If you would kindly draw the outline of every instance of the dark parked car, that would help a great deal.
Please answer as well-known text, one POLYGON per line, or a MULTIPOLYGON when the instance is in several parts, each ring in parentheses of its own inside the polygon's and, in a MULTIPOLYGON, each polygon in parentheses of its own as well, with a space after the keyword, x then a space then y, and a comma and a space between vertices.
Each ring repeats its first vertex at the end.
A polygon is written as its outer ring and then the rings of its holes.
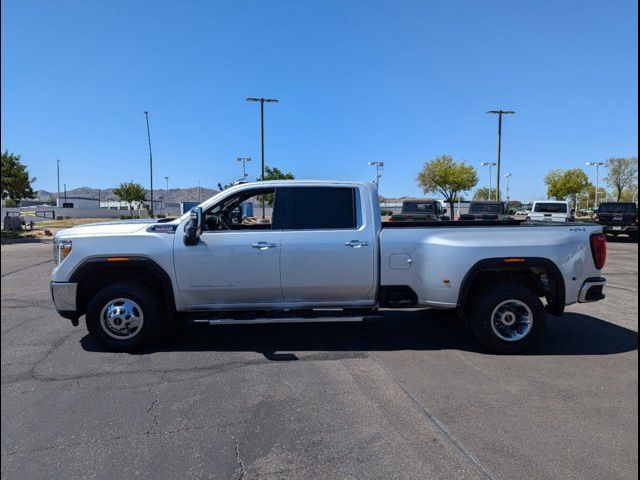
POLYGON ((510 211, 507 203, 499 201, 471 201, 468 213, 461 215, 459 220, 493 221, 498 220, 511 220, 510 211))
POLYGON ((402 213, 393 215, 389 220, 395 222, 408 221, 415 222, 432 221, 449 220, 450 218, 446 215, 447 209, 443 208, 440 202, 436 200, 426 199, 422 200, 409 200, 403 201, 401 212, 402 213))
POLYGON ((594 217, 595 222, 603 226, 604 233, 611 234, 615 236, 622 234, 626 234, 636 242, 638 239, 638 209, 636 203, 626 202, 605 202, 600 204, 594 217))

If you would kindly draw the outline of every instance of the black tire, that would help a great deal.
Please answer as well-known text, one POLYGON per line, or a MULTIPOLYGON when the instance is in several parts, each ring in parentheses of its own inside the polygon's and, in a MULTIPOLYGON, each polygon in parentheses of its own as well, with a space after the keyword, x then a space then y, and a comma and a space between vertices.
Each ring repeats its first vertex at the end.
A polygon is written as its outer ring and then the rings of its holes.
MULTIPOLYGON (((493 352, 503 354, 512 354, 524 352, 532 346, 542 334, 545 328, 546 318, 546 313, 543 305, 539 298, 530 290, 518 285, 500 284, 482 290, 475 297, 468 311, 468 318, 469 327, 477 339, 486 347, 493 352), (511 327, 506 327, 497 321, 497 326, 492 326, 492 315, 499 314, 498 306, 510 300, 515 301, 510 305, 521 305, 518 308, 526 312, 532 320, 531 326, 522 338, 511 340, 506 340, 500 337, 498 332, 502 332, 503 337, 507 337, 506 332, 512 331, 511 327), (527 305, 528 312, 521 304, 527 305), (508 328, 503 332, 501 328, 508 328)), ((527 331, 526 325, 521 331, 527 331)))
POLYGON ((143 284, 132 282, 119 282, 105 287, 98 291, 88 303, 86 313, 86 324, 90 335, 111 350, 116 351, 133 351, 149 345, 158 339, 166 322, 161 300, 154 292, 143 284), (106 320, 101 322, 101 315, 104 308, 111 302, 121 298, 130 300, 136 303, 135 310, 137 315, 142 314, 142 322, 141 327, 137 329, 131 338, 114 338, 115 333, 109 334, 106 320))

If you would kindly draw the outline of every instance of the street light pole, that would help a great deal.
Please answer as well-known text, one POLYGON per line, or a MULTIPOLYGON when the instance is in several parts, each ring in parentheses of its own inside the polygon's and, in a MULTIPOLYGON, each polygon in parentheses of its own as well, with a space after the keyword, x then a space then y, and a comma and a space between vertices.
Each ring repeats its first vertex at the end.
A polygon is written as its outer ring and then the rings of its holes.
POLYGON ((370 162, 369 163, 370 166, 375 166, 376 168, 376 176, 374 182, 378 188, 379 184, 379 181, 381 177, 380 171, 384 166, 384 162, 374 161, 370 162))
POLYGON ((60 207, 60 159, 57 159, 57 201, 56 206, 60 207))
POLYGON ((246 167, 246 162, 250 162, 252 159, 249 157, 238 157, 237 156, 236 161, 241 161, 242 163, 243 175, 243 179, 245 179, 247 178, 246 167))
POLYGON ((152 153, 150 133, 149 120, 148 115, 148 111, 143 111, 146 119, 146 123, 148 138, 149 153, 150 171, 150 199, 151 197, 150 206, 150 215, 153 219, 154 214, 154 210, 153 179, 153 170, 152 153))
MULTIPOLYGON (((492 166, 496 166, 496 162, 481 162, 481 166, 489 166, 489 193, 488 191, 489 200, 491 199, 492 179, 492 166)), ((496 196, 496 200, 498 200, 497 195, 496 196)))
POLYGON ((599 198, 598 200, 599 192, 599 167, 605 165, 605 162, 586 162, 585 166, 595 166, 596 168, 596 182, 595 199, 595 203, 594 208, 597 209, 599 205, 599 198))
POLYGON ((514 111, 497 110, 493 110, 486 112, 489 114, 499 114, 498 127, 498 141, 497 164, 497 188, 496 195, 498 201, 500 198, 500 186, 501 164, 501 147, 502 125, 502 116, 509 114, 514 114, 514 111))
MULTIPOLYGON (((276 103, 280 102, 276 99, 268 98, 259 97, 261 98, 250 97, 245 100, 251 102, 260 102, 261 131, 261 181, 264 181, 265 164, 264 151, 264 103, 276 103)), ((262 199, 262 218, 265 219, 265 199, 263 194, 262 199)))
POLYGON ((506 178, 506 185, 507 198, 506 200, 508 205, 509 203, 510 197, 509 180, 512 175, 511 173, 508 173, 503 176, 506 178))

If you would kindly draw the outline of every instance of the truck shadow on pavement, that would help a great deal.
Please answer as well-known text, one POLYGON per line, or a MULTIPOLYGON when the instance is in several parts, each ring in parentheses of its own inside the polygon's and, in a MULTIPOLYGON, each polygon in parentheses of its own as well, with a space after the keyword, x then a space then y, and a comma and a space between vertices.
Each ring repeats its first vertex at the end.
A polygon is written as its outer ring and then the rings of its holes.
MULTIPOLYGON (((298 360, 297 356, 288 352, 312 351, 317 352, 359 352, 405 350, 447 350, 452 349, 491 354, 472 338, 453 314, 433 310, 429 311, 386 311, 382 320, 358 323, 316 323, 222 326, 202 326, 188 325, 181 327, 156 347, 131 353, 135 355, 157 352, 194 351, 212 351, 227 352, 250 351, 261 353, 269 360, 280 361, 298 360)), ((638 332, 584 314, 568 313, 560 318, 548 316, 546 333, 539 343, 525 355, 606 355, 638 350, 638 332)), ((99 352, 107 351, 100 344, 86 335, 80 342, 86 351, 99 352)))

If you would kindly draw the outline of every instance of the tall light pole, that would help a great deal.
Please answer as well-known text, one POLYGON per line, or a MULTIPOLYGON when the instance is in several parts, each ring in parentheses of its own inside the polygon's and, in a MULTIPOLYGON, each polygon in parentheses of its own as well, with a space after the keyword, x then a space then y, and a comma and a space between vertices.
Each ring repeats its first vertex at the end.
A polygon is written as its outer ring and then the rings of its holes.
POLYGON ((506 178, 506 186, 507 197, 506 199, 508 205, 509 203, 510 197, 509 180, 512 175, 511 173, 508 173, 503 176, 506 178))
POLYGON ((242 164, 243 174, 243 179, 245 179, 247 178, 246 167, 246 163, 251 161, 252 159, 249 157, 238 157, 237 156, 236 161, 240 162, 241 160, 242 164))
POLYGON ((598 200, 599 191, 598 193, 599 187, 599 167, 602 166, 606 165, 605 162, 586 162, 585 166, 595 166, 596 168, 596 183, 595 198, 595 202, 594 209, 597 209, 599 205, 599 198, 598 200))
POLYGON ((379 181, 381 177, 380 171, 382 170, 384 166, 384 162, 374 161, 371 162, 369 162, 370 167, 371 166, 375 166, 376 168, 376 176, 374 182, 378 188, 379 185, 379 181))
POLYGON ((150 215, 153 219, 154 213, 154 205, 153 182, 153 170, 152 153, 150 131, 148 113, 146 110, 144 113, 146 119, 146 123, 148 138, 149 153, 150 171, 150 196, 151 200, 150 205, 150 215))
MULTIPOLYGON (((261 181, 264 181, 265 162, 264 153, 264 103, 278 103, 277 99, 259 97, 261 98, 250 97, 245 100, 251 102, 260 102, 261 129, 261 181)), ((263 194, 262 199, 262 218, 265 219, 265 199, 263 194)))
MULTIPOLYGON (((481 166, 489 166, 489 200, 491 199, 491 195, 492 195, 491 191, 492 187, 492 167, 497 165, 496 162, 481 162, 481 166)), ((498 200, 497 195, 496 196, 496 200, 498 200)))
POLYGON ((496 114, 499 116, 498 127, 498 141, 497 164, 497 187, 496 195, 498 201, 500 198, 500 186, 501 164, 501 147, 502 125, 502 115, 515 114, 515 111, 496 110, 492 110, 487 112, 489 114, 496 114))
POLYGON ((57 201, 56 206, 60 207, 60 159, 57 159, 57 201))

